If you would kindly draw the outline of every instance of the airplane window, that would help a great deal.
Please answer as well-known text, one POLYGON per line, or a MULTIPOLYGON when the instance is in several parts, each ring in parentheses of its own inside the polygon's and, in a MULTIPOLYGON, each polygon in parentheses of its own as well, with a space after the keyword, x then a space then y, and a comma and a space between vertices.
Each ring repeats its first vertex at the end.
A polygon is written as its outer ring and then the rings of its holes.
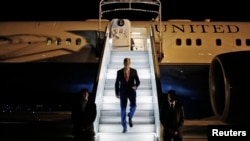
POLYGON ((177 46, 181 46, 182 42, 181 44, 181 39, 179 38, 176 39, 176 44, 177 46))
POLYGON ((197 46, 201 46, 202 42, 201 39, 196 39, 196 44, 197 46))
POLYGON ((250 46, 250 39, 246 39, 246 45, 249 46, 250 46))
POLYGON ((66 40, 66 45, 70 45, 71 44, 71 40, 72 39, 68 38, 66 40))
POLYGON ((190 46, 192 43, 191 39, 186 39, 186 45, 190 46))
POLYGON ((56 41, 56 45, 60 45, 62 40, 59 38, 57 38, 56 41))
POLYGON ((76 45, 80 45, 81 44, 81 40, 82 39, 78 38, 76 40, 76 45))
POLYGON ((240 39, 236 39, 236 46, 241 46, 241 40, 240 39))
POLYGON ((51 45, 52 43, 52 39, 51 38, 47 38, 47 45, 51 45))
POLYGON ((123 19, 119 19, 117 22, 117 25, 122 26, 123 26, 125 22, 124 21, 123 19))
POLYGON ((217 46, 221 46, 222 42, 221 43, 221 39, 216 39, 216 44, 217 46))

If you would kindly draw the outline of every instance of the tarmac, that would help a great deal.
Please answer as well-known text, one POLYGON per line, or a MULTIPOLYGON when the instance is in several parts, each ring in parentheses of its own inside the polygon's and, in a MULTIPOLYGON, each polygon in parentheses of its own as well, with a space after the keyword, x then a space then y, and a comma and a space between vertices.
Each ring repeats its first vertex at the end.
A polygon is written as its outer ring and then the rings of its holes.
MULTIPOLYGON (((0 129, 1 131, 0 140, 3 141, 32 140, 37 141, 73 141, 72 130, 72 124, 70 118, 70 112, 63 112, 50 112, 28 113, 0 113, 1 125, 0 129)), ((207 125, 216 125, 225 124, 217 120, 212 117, 211 118, 192 120, 186 120, 183 129, 184 137, 184 141, 207 141, 207 125)))

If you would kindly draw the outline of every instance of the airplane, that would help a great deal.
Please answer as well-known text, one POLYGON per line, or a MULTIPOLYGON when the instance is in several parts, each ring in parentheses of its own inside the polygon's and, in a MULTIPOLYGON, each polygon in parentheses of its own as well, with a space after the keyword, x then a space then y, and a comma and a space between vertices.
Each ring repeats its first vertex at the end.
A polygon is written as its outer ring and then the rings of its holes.
MULTIPOLYGON (((27 104, 36 104, 33 108, 37 110, 68 110, 69 108, 67 100, 70 95, 76 93, 83 87, 87 87, 90 91, 94 93, 97 81, 100 64, 102 60, 106 37, 113 38, 113 44, 117 38, 133 38, 135 43, 132 48, 130 39, 124 41, 132 51, 140 51, 146 49, 146 40, 140 39, 140 34, 148 33, 151 26, 155 44, 155 54, 160 74, 161 94, 165 94, 169 89, 175 89, 180 99, 186 107, 186 117, 191 119, 193 118, 197 119, 211 116, 211 115, 224 122, 235 124, 249 124, 249 113, 247 109, 248 103, 247 96, 249 92, 248 83, 250 77, 247 65, 250 58, 250 39, 249 22, 235 22, 213 21, 209 19, 202 21, 193 21, 186 19, 172 19, 165 21, 161 21, 161 10, 149 10, 143 11, 140 6, 138 9, 133 9, 131 5, 136 4, 155 5, 160 7, 160 2, 157 0, 100 0, 100 7, 115 4, 130 4, 128 9, 120 8, 109 11, 109 9, 100 9, 100 15, 99 19, 90 19, 82 21, 6 21, 0 22, 0 42, 1 90, 1 111, 27 110, 27 104), (102 19, 103 15, 109 12, 119 11, 130 10, 156 13, 157 16, 147 21, 135 20, 129 20, 129 18, 124 18, 102 19), (114 22, 128 22, 131 26, 131 31, 111 32, 107 35, 105 30, 111 30, 110 25, 114 22), (25 105, 24 107, 18 106, 12 108, 7 106, 12 105, 25 105), (49 105, 48 107, 42 106, 42 104, 49 105), (55 103, 59 105, 54 107, 55 103)), ((124 23, 120 25, 122 27, 124 23)))

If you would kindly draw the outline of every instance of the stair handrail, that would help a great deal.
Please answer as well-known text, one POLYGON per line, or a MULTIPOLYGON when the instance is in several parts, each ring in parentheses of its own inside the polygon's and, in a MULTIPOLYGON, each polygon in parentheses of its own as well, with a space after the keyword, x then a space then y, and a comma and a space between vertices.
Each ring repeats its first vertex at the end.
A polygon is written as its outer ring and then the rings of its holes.
POLYGON ((138 12, 139 11, 149 13, 153 13, 158 14, 156 15, 158 16, 153 18, 157 18, 159 23, 160 29, 159 35, 161 39, 162 29, 162 9, 161 0, 100 0, 99 5, 99 32, 101 29, 101 24, 102 18, 103 18, 105 13, 115 12, 120 11, 134 11, 138 12), (113 5, 113 8, 109 9, 105 9, 102 7, 106 6, 110 6, 113 5), (159 9, 151 8, 153 9, 148 9, 152 6, 155 7, 155 6, 159 9), (145 5, 137 7, 138 3, 140 5, 145 5), (126 5, 124 8, 124 4, 126 5), (121 5, 122 3, 122 7, 121 5))
POLYGON ((157 136, 156 137, 156 141, 160 141, 161 137, 161 131, 160 116, 159 110, 160 104, 159 102, 162 91, 161 88, 160 76, 160 72, 158 62, 158 58, 155 47, 155 43, 154 36, 153 28, 154 27, 150 26, 150 34, 148 40, 147 38, 148 46, 148 50, 150 62, 151 69, 152 70, 150 71, 155 73, 151 73, 152 85, 153 98, 154 108, 155 118, 156 132, 157 136))
MULTIPOLYGON (((98 82, 97 87, 95 99, 95 101, 97 108, 97 114, 96 118, 94 122, 94 127, 96 135, 96 138, 98 138, 99 124, 100 114, 102 103, 104 87, 106 78, 107 67, 110 61, 111 48, 112 48, 110 39, 109 37, 110 31, 109 29, 111 28, 106 28, 106 32, 105 34, 106 38, 104 47, 103 54, 100 61, 101 62, 99 68, 98 82)), ((106 26, 109 27, 109 26, 110 25, 106 26)))

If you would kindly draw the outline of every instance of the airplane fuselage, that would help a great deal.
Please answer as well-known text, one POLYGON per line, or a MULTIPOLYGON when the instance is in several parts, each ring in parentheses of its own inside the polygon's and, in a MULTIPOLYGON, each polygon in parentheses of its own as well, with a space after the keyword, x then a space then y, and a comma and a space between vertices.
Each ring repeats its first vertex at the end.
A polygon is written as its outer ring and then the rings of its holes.
MULTIPOLYGON (((105 31, 110 21, 104 20, 101 23, 101 28, 99 29, 100 24, 98 20, 87 20, 85 21, 58 21, 0 22, 0 58, 1 66, 11 67, 4 69, 4 75, 11 75, 5 72, 12 73, 9 69, 18 71, 14 76, 18 79, 23 75, 46 80, 46 86, 50 86, 56 83, 58 84, 54 88, 48 87, 44 91, 38 94, 44 94, 47 89, 55 89, 63 85, 63 90, 57 91, 56 96, 60 95, 61 91, 65 90, 64 95, 75 93, 80 87, 84 86, 92 89, 101 55, 102 50, 104 43, 105 31), (63 67, 56 63, 63 63, 71 74, 76 74, 83 79, 75 82, 73 79, 79 77, 69 78, 64 83, 59 77, 64 75, 63 67), (31 63, 37 67, 34 74, 31 75, 32 68, 26 66, 19 72, 19 65, 13 65, 16 63, 31 63), (36 66, 34 63, 37 62, 42 62, 46 64, 36 66), (56 80, 53 82, 39 75, 44 75, 48 78, 56 80), (82 75, 85 70, 89 76, 82 75), (56 71, 46 71, 52 68, 56 71), (85 67, 90 63, 92 67, 85 67)), ((132 30, 131 31, 131 36, 135 41, 135 50, 146 49, 146 37, 149 33, 151 24, 153 29, 156 51, 162 58, 159 59, 160 76, 162 88, 162 93, 166 93, 170 89, 175 89, 180 95, 184 103, 190 106, 189 101, 192 103, 193 107, 187 110, 187 117, 193 117, 206 116, 211 113, 210 100, 209 95, 214 88, 209 88, 210 78, 215 77, 209 75, 210 69, 210 65, 217 56, 226 53, 234 53, 250 50, 250 31, 248 22, 193 21, 183 20, 172 20, 168 21, 164 21, 160 24, 156 21, 131 21, 132 30), (192 114, 192 109, 199 106, 204 108, 198 109, 192 114), (143 36, 137 33, 143 33, 143 36)), ((22 81, 16 84, 13 78, 3 77, 8 80, 10 85, 17 86, 21 83, 30 85, 38 89, 42 88, 43 83, 39 81, 38 86, 32 83, 33 79, 32 80, 21 77, 22 81)), ((27 92, 27 97, 33 94, 34 90, 30 91, 29 88, 21 86, 22 90, 27 92)), ((223 73, 222 82, 227 82, 227 74, 223 73)), ((230 86, 225 88, 221 93, 230 91, 230 86)), ((222 67, 217 67, 224 71, 223 61, 221 61, 222 67)), ((8 99, 13 95, 8 93, 8 99)), ((222 87, 226 84, 221 84, 217 85, 222 87)), ((15 95, 16 91, 10 91, 15 95)), ((227 93, 225 97, 229 97, 227 93)))
MULTIPOLYGON (((245 22, 203 22, 180 20, 164 21, 163 20, 161 28, 158 22, 132 21, 132 26, 137 27, 144 27, 148 28, 152 24, 154 29, 156 42, 161 42, 161 48, 156 48, 162 52, 164 56, 160 63, 165 64, 170 64, 174 63, 181 64, 195 64, 199 63, 204 64, 209 64, 214 56, 222 53, 249 50, 248 46, 250 46, 249 39, 250 35, 248 30, 249 23, 245 22)), ((31 56, 36 60, 42 59, 48 57, 59 56, 65 54, 69 54, 73 52, 76 52, 90 44, 93 48, 97 46, 97 35, 99 25, 98 20, 88 20, 86 21, 63 21, 23 22, 4 22, 0 23, 0 34, 1 38, 0 42, 1 48, 0 55, 6 57, 6 59, 0 59, 5 62, 12 61, 32 61, 31 56), (19 56, 17 60, 13 59, 13 53, 15 57, 19 56), (4 49, 6 45, 9 49, 4 49), (9 57, 5 55, 9 53, 9 57)), ((102 22, 101 30, 104 32, 108 23, 106 20, 102 22)))

